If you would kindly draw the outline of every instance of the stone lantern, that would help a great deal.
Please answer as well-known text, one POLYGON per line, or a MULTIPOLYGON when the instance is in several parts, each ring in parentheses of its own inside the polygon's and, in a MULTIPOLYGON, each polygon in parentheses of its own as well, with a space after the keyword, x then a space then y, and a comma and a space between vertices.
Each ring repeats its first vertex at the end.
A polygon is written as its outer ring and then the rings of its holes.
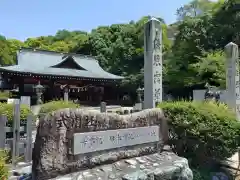
POLYGON ((36 93, 37 99, 37 105, 44 103, 42 101, 42 96, 44 89, 44 85, 43 87, 40 83, 40 81, 37 82, 39 83, 35 86, 34 87, 36 93))
POLYGON ((141 88, 139 87, 136 92, 137 92, 137 101, 138 103, 142 103, 142 96, 144 92, 144 88, 141 88))

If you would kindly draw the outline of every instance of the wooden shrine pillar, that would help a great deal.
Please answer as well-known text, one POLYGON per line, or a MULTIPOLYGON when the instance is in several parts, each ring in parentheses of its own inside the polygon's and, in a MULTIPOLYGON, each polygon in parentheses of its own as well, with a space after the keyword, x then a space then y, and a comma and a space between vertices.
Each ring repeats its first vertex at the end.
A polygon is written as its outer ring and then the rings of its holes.
POLYGON ((44 98, 45 102, 51 101, 55 99, 56 95, 55 89, 56 90, 54 86, 54 82, 53 80, 49 80, 46 84, 46 87, 44 93, 44 98))
POLYGON ((19 78, 18 83, 19 81, 18 85, 19 89, 19 95, 20 97, 24 95, 25 95, 24 81, 22 78, 19 78))
POLYGON ((104 94, 104 87, 100 87, 99 90, 99 98, 100 104, 103 100, 104 94))

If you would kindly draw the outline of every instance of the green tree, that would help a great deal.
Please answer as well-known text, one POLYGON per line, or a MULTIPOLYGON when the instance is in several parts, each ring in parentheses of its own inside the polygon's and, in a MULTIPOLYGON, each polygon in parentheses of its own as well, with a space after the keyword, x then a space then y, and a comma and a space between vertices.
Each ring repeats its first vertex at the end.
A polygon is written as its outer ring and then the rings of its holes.
POLYGON ((183 6, 178 9, 176 15, 177 13, 178 20, 184 20, 186 18, 191 17, 195 17, 205 14, 203 13, 211 12, 209 13, 214 12, 223 4, 224 0, 220 0, 216 2, 209 0, 192 0, 191 2, 183 6))
POLYGON ((240 5, 240 0, 228 0, 217 10, 214 14, 212 18, 212 22, 210 22, 214 25, 210 28, 209 34, 212 34, 214 37, 214 44, 216 49, 222 48, 231 41, 237 43, 235 44, 240 44, 240 35, 239 31, 240 27, 240 8, 239 3, 240 5))
MULTIPOLYGON (((186 11, 193 12, 185 7, 191 7, 195 11, 201 12, 198 14, 186 16, 179 21, 170 26, 169 29, 172 30, 172 34, 174 41, 170 53, 168 53, 166 65, 166 72, 163 83, 168 84, 168 89, 180 89, 186 87, 193 87, 196 85, 202 85, 208 82, 215 85, 225 87, 225 69, 224 64, 225 60, 224 55, 221 50, 222 50, 226 44, 232 41, 238 44, 240 44, 239 32, 240 26, 239 6, 240 0, 230 0, 225 2, 221 0, 205 8, 204 3, 209 3, 206 1, 193 1, 191 6, 189 4, 184 6, 186 11)), ((187 13, 182 13, 182 15, 186 15, 187 13)))
POLYGON ((14 58, 11 53, 10 46, 9 48, 9 43, 8 41, 3 39, 4 40, 0 40, 0 64, 3 65, 10 65, 15 63, 14 58))
POLYGON ((52 44, 51 45, 49 49, 54 51, 61 52, 69 52, 70 48, 69 50, 69 44, 68 44, 64 41, 57 41, 52 44))
POLYGON ((179 24, 178 28, 178 32, 175 38, 170 57, 168 56, 166 67, 167 68, 166 79, 169 88, 178 88, 195 85, 199 83, 199 79, 195 77, 197 77, 198 71, 194 67, 195 63, 198 63, 199 59, 196 57, 202 57, 203 53, 208 45, 208 43, 211 39, 207 33, 209 25, 210 27, 209 21, 211 18, 211 16, 207 15, 199 17, 191 18, 186 19, 179 24))
POLYGON ((6 40, 6 37, 1 35, 0 36, 0 40, 6 40))
MULTIPOLYGON (((77 45, 74 49, 75 52, 86 54, 90 54, 96 57, 99 61, 102 67, 106 70, 112 73, 126 77, 122 84, 126 89, 135 91, 138 86, 143 85, 143 77, 144 55, 144 48, 143 50, 144 42, 144 25, 149 18, 145 16, 136 22, 131 21, 127 24, 114 24, 110 26, 101 26, 96 29, 92 30, 87 39, 82 43, 77 45)), ((165 24, 163 19, 159 18, 162 23, 163 35, 163 48, 165 52, 170 48, 170 41, 167 36, 167 25, 165 24)))
POLYGON ((194 64, 193 68, 197 71, 198 71, 199 83, 202 81, 202 83, 208 82, 213 85, 224 88, 226 84, 226 80, 225 82, 226 76, 226 71, 225 62, 226 60, 225 55, 223 51, 214 51, 212 52, 208 52, 203 54, 203 57, 198 57, 198 63, 194 64))
POLYGON ((27 47, 29 47, 33 48, 40 49, 42 45, 41 41, 37 38, 29 38, 23 43, 25 43, 27 47))
POLYGON ((10 54, 12 57, 14 62, 12 63, 15 64, 16 64, 17 59, 16 58, 16 52, 21 48, 26 46, 23 42, 15 39, 8 39, 9 48, 10 50, 10 54))

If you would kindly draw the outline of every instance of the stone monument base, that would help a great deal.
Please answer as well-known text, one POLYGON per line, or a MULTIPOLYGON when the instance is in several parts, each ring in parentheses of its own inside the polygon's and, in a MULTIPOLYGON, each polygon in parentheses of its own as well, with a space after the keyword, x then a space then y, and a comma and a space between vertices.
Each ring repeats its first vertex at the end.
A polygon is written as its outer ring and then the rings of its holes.
POLYGON ((180 157, 173 153, 164 151, 165 152, 128 159, 122 160, 112 164, 99 166, 95 168, 82 171, 55 178, 50 180, 108 180, 106 179, 113 180, 164 180, 162 179, 169 180, 192 180, 193 176, 192 172, 189 167, 187 159, 180 157))

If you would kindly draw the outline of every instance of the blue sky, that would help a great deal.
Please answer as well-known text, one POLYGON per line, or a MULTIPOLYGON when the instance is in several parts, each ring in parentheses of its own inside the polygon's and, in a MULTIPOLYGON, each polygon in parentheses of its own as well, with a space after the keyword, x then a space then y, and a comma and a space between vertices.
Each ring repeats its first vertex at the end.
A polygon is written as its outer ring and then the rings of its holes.
POLYGON ((83 30, 88 31, 100 25, 108 25, 116 23, 126 23, 132 20, 137 20, 145 15, 149 15, 158 16, 164 18, 167 23, 171 23, 175 21, 176 17, 176 9, 181 6, 191 1, 189 0, 0 0, 0 5, 1 9, 0 14, 1 19, 0 22, 0 34, 5 36, 8 38, 13 38, 21 40, 24 40, 29 37, 35 37, 43 35, 54 35, 58 29, 77 30, 83 30))

